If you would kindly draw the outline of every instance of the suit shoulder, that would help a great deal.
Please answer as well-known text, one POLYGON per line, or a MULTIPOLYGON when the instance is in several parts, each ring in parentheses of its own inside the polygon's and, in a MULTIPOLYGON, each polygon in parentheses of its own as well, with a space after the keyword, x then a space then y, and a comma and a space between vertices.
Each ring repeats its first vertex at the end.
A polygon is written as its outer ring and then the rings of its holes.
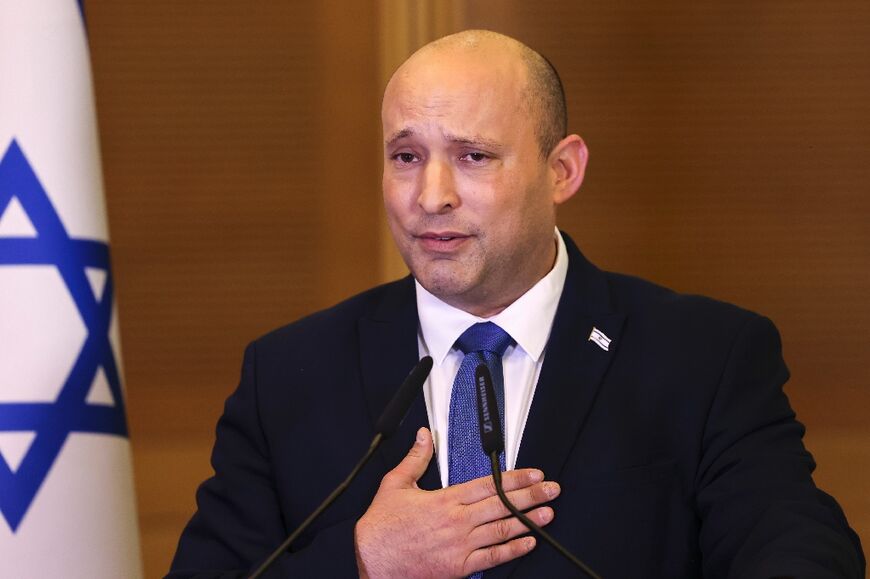
POLYGON ((616 310, 628 315, 622 337, 624 345, 630 342, 641 347, 639 356, 651 356, 659 364, 666 360, 678 359, 682 367, 700 376, 704 375, 704 367, 723 368, 734 353, 762 352, 770 354, 768 362, 781 364, 781 340, 779 332, 771 320, 764 316, 733 304, 701 295, 681 293, 646 280, 629 275, 608 273, 611 300, 616 310))
POLYGON ((358 321, 363 318, 376 316, 379 309, 386 303, 395 303, 414 297, 413 281, 410 277, 376 286, 344 300, 332 306, 305 316, 295 321, 268 332, 254 341, 258 349, 269 349, 275 346, 283 347, 288 343, 304 343, 339 340, 343 337, 356 333, 358 321))
POLYGON ((733 304, 703 295, 678 292, 672 289, 638 277, 621 273, 605 272, 613 301, 618 309, 631 314, 645 314, 656 317, 662 316, 669 319, 687 319, 706 324, 715 323, 740 326, 754 319, 766 319, 760 314, 733 304))

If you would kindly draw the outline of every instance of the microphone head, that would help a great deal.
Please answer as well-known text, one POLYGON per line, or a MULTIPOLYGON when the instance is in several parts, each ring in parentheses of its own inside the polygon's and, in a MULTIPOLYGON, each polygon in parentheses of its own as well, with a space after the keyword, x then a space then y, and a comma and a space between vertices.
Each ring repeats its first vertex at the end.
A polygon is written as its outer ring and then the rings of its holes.
POLYGON ((504 443, 498 407, 493 384, 491 373, 486 363, 480 363, 475 370, 475 385, 481 441, 484 453, 488 455, 494 452, 499 453, 504 450, 504 443))
POLYGON ((411 371, 382 413, 375 426, 375 431, 383 436, 383 440, 391 437, 395 432, 409 409, 411 404, 421 389, 432 368, 433 362, 431 356, 424 356, 411 371))

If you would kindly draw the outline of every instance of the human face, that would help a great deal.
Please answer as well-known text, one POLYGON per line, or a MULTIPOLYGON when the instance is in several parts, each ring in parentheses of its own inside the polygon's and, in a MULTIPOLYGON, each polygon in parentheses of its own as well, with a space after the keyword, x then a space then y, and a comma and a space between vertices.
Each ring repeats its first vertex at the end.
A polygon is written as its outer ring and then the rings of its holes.
POLYGON ((522 100, 526 72, 520 60, 501 51, 458 52, 416 55, 395 74, 385 93, 382 116, 385 143, 383 190, 389 225, 399 250, 412 273, 425 289, 449 304, 484 318, 496 314, 526 292, 551 269, 555 258, 555 206, 550 188, 551 176, 546 160, 541 158, 533 120, 522 100))

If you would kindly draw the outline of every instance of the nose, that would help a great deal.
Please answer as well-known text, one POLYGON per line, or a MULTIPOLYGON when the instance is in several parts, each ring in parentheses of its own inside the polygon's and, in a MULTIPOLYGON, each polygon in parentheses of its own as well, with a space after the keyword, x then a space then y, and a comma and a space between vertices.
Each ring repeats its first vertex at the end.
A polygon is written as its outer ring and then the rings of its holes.
POLYGON ((453 171, 448 162, 430 159, 421 175, 422 182, 418 198, 418 204, 427 214, 441 214, 457 208, 459 203, 453 171))

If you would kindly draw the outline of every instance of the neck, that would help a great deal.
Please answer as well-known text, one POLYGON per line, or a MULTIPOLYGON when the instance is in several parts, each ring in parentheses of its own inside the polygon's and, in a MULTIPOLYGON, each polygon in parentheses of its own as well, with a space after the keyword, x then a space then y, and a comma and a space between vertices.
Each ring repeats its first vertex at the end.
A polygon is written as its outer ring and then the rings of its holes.
POLYGON ((502 312, 533 287, 553 269, 558 255, 558 242, 553 238, 553 243, 547 246, 547 257, 538 263, 546 264, 530 277, 532 281, 523 285, 507 294, 503 291, 486 295, 468 296, 466 300, 461 296, 456 296, 449 300, 443 299, 448 304, 480 318, 490 318, 502 312))

